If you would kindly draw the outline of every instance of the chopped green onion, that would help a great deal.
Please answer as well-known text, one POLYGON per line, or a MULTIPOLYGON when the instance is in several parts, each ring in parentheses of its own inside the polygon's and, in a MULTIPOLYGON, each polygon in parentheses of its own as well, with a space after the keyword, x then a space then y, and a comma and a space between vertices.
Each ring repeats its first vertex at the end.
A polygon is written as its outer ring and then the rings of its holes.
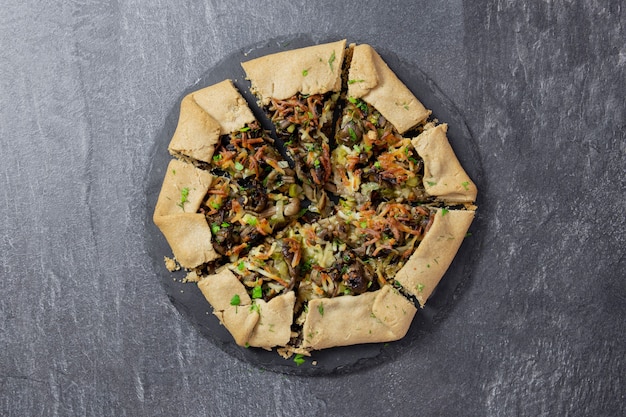
POLYGON ((351 128, 349 128, 349 133, 352 140, 353 141, 357 141, 358 139, 358 138, 355 131, 351 128))
POLYGON ((188 201, 189 189, 190 188, 186 187, 181 190, 181 199, 179 203, 176 204, 184 210, 184 204, 188 201))
POLYGON ((241 163, 237 161, 234 165, 236 170, 241 171, 245 168, 244 167, 241 163))
POLYGON ((240 132, 246 132, 251 130, 251 128, 247 126, 242 128, 241 127, 240 132))
POLYGON ((333 51, 328 61, 331 71, 333 71, 333 64, 336 59, 335 51, 333 49, 333 51))

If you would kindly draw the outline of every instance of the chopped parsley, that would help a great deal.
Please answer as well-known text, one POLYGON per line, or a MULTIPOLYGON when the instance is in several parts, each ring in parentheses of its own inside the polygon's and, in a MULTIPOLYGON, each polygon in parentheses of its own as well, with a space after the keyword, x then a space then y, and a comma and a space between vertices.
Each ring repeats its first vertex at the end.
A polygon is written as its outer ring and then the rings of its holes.
POLYGON ((302 76, 306 77, 308 74, 308 69, 304 69, 302 72, 302 76))
POLYGON ((374 164, 374 167, 377 169, 381 169, 381 163, 378 161, 377 160, 374 164))
POLYGON ((260 314, 260 306, 258 304, 254 303, 250 305, 250 311, 255 311, 260 314))
POLYGON ((441 212, 442 217, 446 215, 449 211, 447 208, 443 208, 442 207, 441 212))
POLYGON ((214 155, 212 159, 216 162, 221 160, 224 157, 220 154, 216 154, 218 155, 214 155))
POLYGON ((430 186, 434 186, 438 183, 431 181, 427 181, 427 184, 430 186))
POLYGON ((295 362, 297 366, 299 366, 305 363, 304 355, 302 354, 296 354, 293 360, 295 362))
POLYGON ((254 287, 252 291, 252 297, 253 299, 257 299, 262 298, 263 294, 262 293, 262 287, 259 285, 258 285, 254 287))
POLYGON ((230 305, 236 306, 240 305, 241 301, 240 297, 238 294, 234 294, 230 301, 230 305))
POLYGON ((425 285, 420 283, 421 284, 416 285, 418 286, 416 287, 419 292, 422 292, 425 287, 425 285))
POLYGON ((222 222, 220 226, 223 228, 226 228, 230 226, 231 225, 227 222, 222 222))
POLYGON ((469 182, 467 181, 462 182, 461 184, 464 188, 465 190, 469 190, 469 182))
POLYGON ((237 266, 237 268, 239 271, 243 271, 245 269, 245 265, 243 261, 240 261, 237 266))
POLYGON ((324 314, 324 307, 322 302, 321 301, 318 307, 318 311, 321 316, 325 315, 324 314))
POLYGON ((257 218, 255 217, 250 216, 246 221, 247 224, 251 226, 256 226, 257 224, 257 218))
POLYGON ((364 82, 366 80, 360 79, 351 79, 347 81, 350 86, 352 84, 364 82))
POLYGON ((217 223, 213 223, 211 226, 211 230, 214 235, 218 233, 220 231, 221 227, 217 223))

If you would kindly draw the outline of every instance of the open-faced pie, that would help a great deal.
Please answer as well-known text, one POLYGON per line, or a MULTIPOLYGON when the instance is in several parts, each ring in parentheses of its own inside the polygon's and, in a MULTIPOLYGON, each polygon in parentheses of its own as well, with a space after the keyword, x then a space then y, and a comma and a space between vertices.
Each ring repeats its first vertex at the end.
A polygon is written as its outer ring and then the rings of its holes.
POLYGON ((240 346, 275 347, 284 355, 353 344, 394 341, 404 337, 419 307, 424 305, 447 270, 459 248, 475 215, 476 187, 459 163, 447 138, 447 125, 429 119, 431 114, 369 45, 349 45, 342 41, 268 55, 242 63, 257 103, 273 125, 275 134, 265 130, 230 79, 194 92, 182 99, 178 124, 168 148, 172 156, 154 212, 154 221, 166 238, 178 263, 200 277, 198 285, 216 315, 240 346))

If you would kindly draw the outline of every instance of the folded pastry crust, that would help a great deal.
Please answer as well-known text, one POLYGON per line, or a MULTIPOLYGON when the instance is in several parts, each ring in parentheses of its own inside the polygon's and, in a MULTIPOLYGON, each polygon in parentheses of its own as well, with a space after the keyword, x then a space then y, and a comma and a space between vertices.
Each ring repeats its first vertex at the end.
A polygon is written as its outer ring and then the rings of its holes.
POLYGON ((348 97, 359 98, 374 106, 385 118, 392 123, 401 134, 427 119, 431 113, 410 91, 387 65, 377 52, 370 45, 362 44, 352 47, 352 58, 348 75, 348 97))
POLYGON ((420 244, 404 266, 395 276, 395 280, 400 283, 407 292, 414 295, 423 307, 433 291, 445 273, 455 256, 476 213, 470 210, 446 210, 438 208, 433 223, 420 244))
POLYGON ((284 346, 289 342, 291 335, 291 325, 293 321, 293 310, 295 302, 295 294, 291 291, 272 298, 268 303, 261 299, 252 300, 247 293, 246 288, 228 268, 223 268, 222 270, 201 280, 197 285, 207 300, 212 306, 215 314, 232 335, 238 345, 259 347, 269 349, 275 346, 284 346), (236 296, 240 299, 238 303, 231 300, 236 296))
POLYGON ((154 218, 172 214, 191 213, 196 213, 200 205, 213 181, 213 175, 207 171, 199 169, 189 163, 174 159, 172 159, 168 165, 158 199, 155 207, 154 218), (188 191, 183 192, 184 188, 188 191), (184 201, 182 201, 184 193, 184 201))
POLYGON ((243 127, 247 124, 256 120, 246 101, 233 84, 232 80, 228 79, 221 82, 194 92, 190 95, 198 105, 220 125, 220 134, 223 135, 229 134, 243 127))
POLYGON ((447 138, 447 124, 442 124, 435 126, 429 126, 417 137, 412 139, 412 143, 419 155, 424 160, 424 169, 423 184, 427 193, 437 197, 446 203, 470 203, 476 201, 477 188, 460 164, 447 138))
POLYGON ((245 100, 237 90, 230 79, 199 90, 189 94, 182 99, 178 124, 168 148, 171 154, 210 163, 212 157, 221 135, 228 134, 243 127, 255 119, 245 100))
POLYGON ((154 218, 154 222, 161 231, 169 244, 176 259, 180 265, 186 268, 194 268, 200 265, 218 258, 220 256, 215 251, 211 243, 212 238, 210 229, 203 214, 199 213, 179 213, 154 218))
POLYGON ((345 53, 346 39, 337 42, 324 44, 277 53, 250 60, 241 64, 251 84, 251 91, 260 98, 261 105, 268 105, 271 98, 283 100, 292 97, 297 93, 308 94, 319 94, 341 90, 341 73, 345 53))
POLYGON ((385 285, 382 289, 372 292, 363 293, 357 296, 344 296, 328 299, 316 299, 309 301, 308 310, 303 328, 303 342, 302 347, 315 350, 338 346, 344 346, 363 343, 387 342, 398 340, 405 336, 416 312, 415 306, 390 285, 385 285))
POLYGON ((218 257, 211 243, 211 232, 204 215, 196 213, 212 182, 213 176, 208 172, 197 168, 191 164, 177 160, 171 160, 168 166, 157 202, 153 216, 153 221, 162 232, 181 266, 188 268, 192 268, 215 259, 218 257))

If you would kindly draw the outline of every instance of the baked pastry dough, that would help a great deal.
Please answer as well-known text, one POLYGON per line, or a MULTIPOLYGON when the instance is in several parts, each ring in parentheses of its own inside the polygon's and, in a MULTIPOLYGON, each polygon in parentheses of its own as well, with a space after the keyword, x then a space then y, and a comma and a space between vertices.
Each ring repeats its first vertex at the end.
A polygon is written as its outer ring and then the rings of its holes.
POLYGON ((230 79, 191 93, 182 99, 178 125, 168 148, 174 158, 168 166, 153 217, 166 238, 178 262, 201 278, 197 285, 219 319, 240 347, 281 348, 283 353, 304 353, 336 346, 395 341, 405 336, 419 307, 423 307, 450 266, 475 216, 477 188, 460 164, 447 138, 447 125, 428 121, 431 113, 399 79, 370 45, 349 45, 344 40, 270 55, 241 63, 258 101, 275 128, 275 139, 263 129, 230 79), (279 148, 283 147, 292 161, 282 158, 279 148))

